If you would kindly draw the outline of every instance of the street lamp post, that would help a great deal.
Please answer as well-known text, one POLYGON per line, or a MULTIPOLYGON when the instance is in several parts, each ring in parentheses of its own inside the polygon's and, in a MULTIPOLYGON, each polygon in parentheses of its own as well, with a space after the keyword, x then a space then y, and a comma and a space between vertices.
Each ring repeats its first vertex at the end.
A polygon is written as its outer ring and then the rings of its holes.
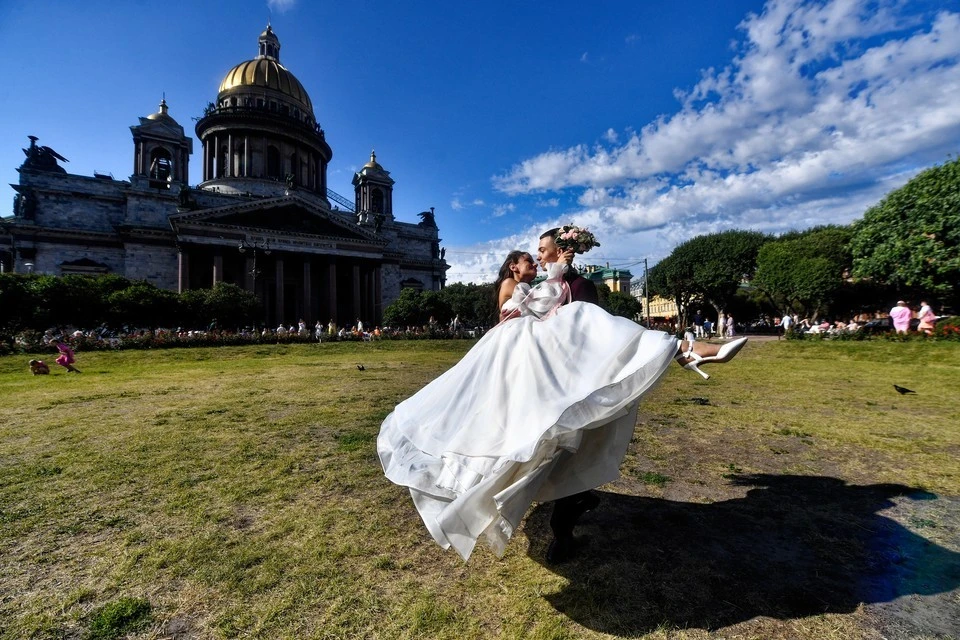
MULTIPOLYGON (((247 250, 251 250, 252 264, 252 269, 248 272, 252 279, 252 289, 255 297, 260 300, 257 294, 257 279, 260 273, 257 267, 257 258, 258 250, 263 252, 264 255, 269 256, 271 252, 269 239, 263 240, 249 240, 245 238, 240 240, 238 247, 238 251, 243 255, 247 250)), ((256 331, 256 326, 254 322, 254 331, 256 331)))

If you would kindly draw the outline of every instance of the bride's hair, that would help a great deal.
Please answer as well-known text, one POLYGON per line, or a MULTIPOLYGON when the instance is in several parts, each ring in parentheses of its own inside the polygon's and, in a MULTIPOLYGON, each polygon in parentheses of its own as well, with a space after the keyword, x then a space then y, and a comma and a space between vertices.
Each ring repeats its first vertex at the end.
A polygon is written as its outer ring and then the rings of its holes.
POLYGON ((521 258, 530 253, 520 250, 514 250, 509 253, 499 270, 498 277, 493 286, 493 292, 494 306, 498 315, 499 313, 499 293, 501 285, 505 280, 512 279, 513 274, 509 267, 519 262, 521 258))

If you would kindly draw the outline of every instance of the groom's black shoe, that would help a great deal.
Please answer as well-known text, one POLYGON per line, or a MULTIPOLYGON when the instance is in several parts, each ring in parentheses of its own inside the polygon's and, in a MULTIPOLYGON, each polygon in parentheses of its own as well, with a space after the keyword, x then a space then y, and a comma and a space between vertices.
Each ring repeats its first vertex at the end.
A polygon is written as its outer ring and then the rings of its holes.
POLYGON ((575 556, 576 546, 576 542, 572 535, 568 536, 555 536, 548 546, 546 553, 546 561, 550 564, 560 564, 566 562, 575 556))
POLYGON ((587 491, 560 499, 555 502, 550 524, 554 537, 547 549, 546 559, 548 563, 553 564, 565 562, 576 555, 577 547, 573 534, 573 530, 581 516, 599 505, 601 499, 593 492, 587 491))

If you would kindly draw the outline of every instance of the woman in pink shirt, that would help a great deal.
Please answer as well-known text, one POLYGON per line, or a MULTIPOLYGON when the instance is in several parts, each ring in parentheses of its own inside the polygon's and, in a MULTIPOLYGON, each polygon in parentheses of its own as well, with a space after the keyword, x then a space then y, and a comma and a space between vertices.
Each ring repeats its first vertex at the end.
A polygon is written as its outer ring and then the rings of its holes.
POLYGON ((912 316, 912 312, 904 300, 900 300, 895 307, 891 309, 890 314, 891 320, 897 333, 907 333, 909 329, 910 320, 912 316))

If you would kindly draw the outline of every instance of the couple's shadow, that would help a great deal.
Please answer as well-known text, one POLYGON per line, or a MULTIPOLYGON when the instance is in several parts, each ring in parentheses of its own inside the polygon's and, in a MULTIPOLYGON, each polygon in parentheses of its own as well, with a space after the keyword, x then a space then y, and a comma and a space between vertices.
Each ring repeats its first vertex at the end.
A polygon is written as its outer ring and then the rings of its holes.
MULTIPOLYGON (((663 627, 717 629, 762 615, 783 619, 826 613, 849 613, 861 603, 888 602, 904 594, 941 594, 960 587, 960 554, 933 543, 878 512, 894 506, 893 497, 904 496, 903 503, 920 500, 916 527, 956 531, 956 512, 952 522, 937 522, 935 512, 936 496, 904 486, 887 484, 856 486, 828 477, 759 475, 733 478, 735 484, 752 486, 745 497, 709 504, 688 503, 600 492, 600 507, 584 516, 576 532, 585 539, 575 559, 561 565, 544 565, 570 581, 561 591, 547 597, 553 606, 583 626, 610 634, 641 635, 663 627)), ((551 504, 542 504, 527 518, 530 557, 543 564, 551 504)), ((950 612, 928 633, 958 633, 950 612)), ((944 597, 943 605, 950 609, 949 597, 944 597)))

